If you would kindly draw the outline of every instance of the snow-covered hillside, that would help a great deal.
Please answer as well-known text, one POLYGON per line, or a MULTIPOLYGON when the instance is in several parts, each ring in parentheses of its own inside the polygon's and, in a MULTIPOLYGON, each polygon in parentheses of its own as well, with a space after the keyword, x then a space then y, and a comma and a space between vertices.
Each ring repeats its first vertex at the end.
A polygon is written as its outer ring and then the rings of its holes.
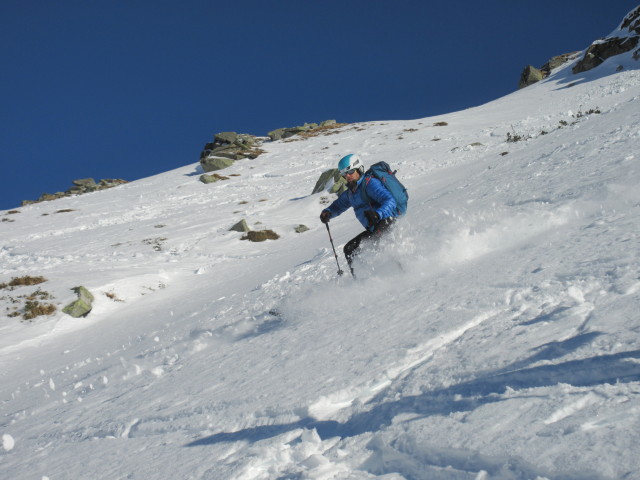
MULTIPOLYGON (((32 205, 1 217, 0 283, 22 276, 45 276, 44 284, 0 290, 2 311, 14 312, 38 289, 51 295, 59 311, 27 322, 4 315, 0 324, 0 476, 4 479, 449 479, 640 479, 640 248, 640 72, 630 53, 609 59, 595 70, 574 77, 567 64, 542 82, 477 108, 420 120, 371 122, 341 127, 337 134, 263 144, 264 153, 255 160, 241 160, 222 172, 231 178, 207 186, 197 180, 202 170, 197 163, 106 191, 32 205), (310 194, 319 175, 348 153, 359 152, 367 164, 386 159, 410 190, 409 210, 386 247, 359 266, 359 280, 339 276, 325 227, 317 219, 330 194, 310 194), (59 310, 76 297, 71 287, 85 285, 97 298, 88 317, 74 320, 59 310), (273 229, 281 238, 260 243, 244 241, 228 228, 244 217, 253 229, 273 229), (301 223, 311 228, 302 234, 293 230, 301 223)), ((340 247, 361 229, 349 211, 330 223, 332 236, 340 247)))

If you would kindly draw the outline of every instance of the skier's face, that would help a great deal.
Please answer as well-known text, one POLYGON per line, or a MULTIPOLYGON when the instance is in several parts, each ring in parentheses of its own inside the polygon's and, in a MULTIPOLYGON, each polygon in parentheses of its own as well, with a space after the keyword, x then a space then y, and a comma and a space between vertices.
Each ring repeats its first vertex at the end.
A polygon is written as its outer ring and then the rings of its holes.
POLYGON ((357 186, 357 183, 360 178, 360 172, 357 170, 353 170, 353 172, 347 172, 344 177, 346 179, 348 188, 354 191, 357 186))
POLYGON ((345 176, 344 176, 348 183, 349 182, 354 181, 358 181, 360 177, 360 173, 357 169, 353 169, 345 174, 345 176))

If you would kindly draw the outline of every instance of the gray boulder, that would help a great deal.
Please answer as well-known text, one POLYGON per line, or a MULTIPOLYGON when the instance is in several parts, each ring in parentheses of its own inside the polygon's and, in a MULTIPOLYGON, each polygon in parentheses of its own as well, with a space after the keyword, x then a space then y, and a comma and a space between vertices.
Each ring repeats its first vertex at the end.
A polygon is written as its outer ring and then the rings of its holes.
POLYGON ((346 181, 340 174, 338 169, 334 168, 326 171, 321 174, 314 187, 312 194, 323 192, 328 189, 328 193, 335 193, 339 195, 347 189, 346 181))
POLYGON ((246 221, 244 219, 238 222, 229 229, 229 231, 234 231, 242 233, 246 233, 250 231, 250 229, 246 221))
POLYGON ((231 142, 237 146, 245 148, 252 148, 260 144, 260 140, 256 137, 252 135, 246 134, 239 134, 234 142, 231 142))
POLYGON ((267 134, 271 141, 277 141, 282 139, 283 135, 286 130, 286 128, 281 128, 268 132, 268 134, 267 134))
POLYGON ((542 71, 530 65, 523 70, 521 75, 518 88, 521 89, 526 87, 543 79, 544 77, 542 71))
POLYGON ((238 134, 235 132, 220 132, 214 136, 214 143, 223 144, 233 144, 238 138, 238 134))
POLYGON ((72 288, 72 290, 78 295, 78 299, 63 308, 63 312, 75 318, 84 317, 88 315, 92 308, 92 302, 94 301, 94 297, 89 290, 82 286, 72 288))
POLYGON ((77 186, 79 187, 90 188, 95 188, 98 186, 93 178, 84 178, 86 179, 81 179, 73 180, 72 183, 77 186))
POLYGON ((309 131, 311 128, 307 126, 306 127, 307 123, 305 126, 297 126, 288 128, 287 127, 282 135, 283 140, 284 139, 289 138, 298 134, 301 133, 309 131))
POLYGON ((223 169, 233 165, 234 161, 228 158, 218 157, 207 157, 200 160, 201 165, 204 171, 207 172, 215 171, 223 169))
POLYGON ((230 178, 228 177, 217 174, 208 175, 206 174, 202 174, 199 179, 203 183, 208 184, 216 182, 222 180, 227 180, 230 178))

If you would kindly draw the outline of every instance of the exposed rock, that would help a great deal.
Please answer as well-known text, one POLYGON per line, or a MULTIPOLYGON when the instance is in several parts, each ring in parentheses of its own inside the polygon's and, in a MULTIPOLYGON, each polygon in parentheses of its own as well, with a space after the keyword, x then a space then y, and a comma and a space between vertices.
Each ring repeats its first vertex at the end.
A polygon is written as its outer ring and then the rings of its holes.
MULTIPOLYGON (((52 194, 44 193, 39 197, 38 202, 48 201, 55 200, 55 199, 60 198, 57 194, 52 194)), ((72 189, 68 190, 72 193, 77 193, 72 189)))
POLYGON ((78 299, 64 307, 63 312, 75 318, 84 317, 88 315, 92 308, 92 304, 94 297, 89 290, 82 286, 72 288, 72 290, 78 295, 78 299))
POLYGON ((239 134, 235 142, 233 142, 235 145, 246 148, 252 148, 260 144, 262 140, 252 135, 246 134, 239 134))
POLYGON ((545 77, 549 75, 551 71, 561 66, 569 61, 574 59, 578 56, 580 52, 576 51, 552 57, 547 63, 543 65, 540 69, 545 77))
POLYGON ((240 153, 237 151, 237 147, 231 147, 226 149, 217 149, 213 154, 217 157, 223 158, 227 158, 233 160, 240 160, 248 157, 244 153, 240 153))
POLYGON ((93 178, 84 178, 86 179, 81 179, 73 180, 72 183, 77 186, 79 187, 90 188, 97 188, 97 185, 93 178))
POLYGON ((325 120, 319 124, 315 123, 305 123, 304 125, 300 126, 281 128, 272 131, 268 133, 269 138, 273 141, 281 140, 282 139, 286 139, 299 134, 308 132, 322 128, 330 127, 338 125, 336 120, 325 120))
MULTIPOLYGON (((628 52, 637 47, 640 40, 640 5, 627 14, 616 31, 610 36, 604 39, 595 41, 586 51, 583 58, 573 67, 572 72, 575 74, 584 72, 596 67, 602 63, 608 58, 628 52)), ((635 52, 633 58, 636 58, 638 52, 635 52)))
POLYGON ((234 161, 230 159, 221 157, 207 157, 200 160, 201 166, 205 172, 209 172, 223 169, 233 165, 234 161))
MULTIPOLYGON (((577 74, 590 70, 600 65, 608 58, 625 53, 637 48, 640 41, 640 5, 626 15, 620 25, 609 37, 595 41, 585 52, 582 58, 572 68, 572 73, 577 74)), ((529 66, 522 72, 518 88, 523 88, 548 76, 552 70, 569 61, 577 58, 580 52, 574 52, 554 57, 539 69, 529 66)), ((636 60, 640 59, 640 48, 631 56, 636 60)), ((622 70, 618 66, 617 71, 622 70)))
POLYGON ((315 123, 313 127, 309 124, 305 124, 302 126, 298 126, 287 128, 282 132, 281 139, 285 139, 310 130, 318 126, 315 123))
POLYGON ((339 124, 334 120, 325 120, 319 124, 315 123, 306 123, 300 126, 276 129, 268 133, 268 137, 257 137, 253 135, 245 134, 239 134, 235 132, 221 132, 214 135, 214 141, 206 143, 200 155, 200 162, 205 172, 226 168, 230 164, 220 164, 219 159, 225 159, 234 161, 247 158, 254 159, 265 152, 258 147, 266 140, 274 141, 284 139, 304 133, 318 132, 324 129, 334 129, 345 124, 339 124))
POLYGON ((250 231, 245 234, 240 240, 249 240, 253 242, 260 242, 265 241, 269 239, 271 240, 275 240, 279 238, 278 234, 272 230, 262 230, 258 231, 250 231))
POLYGON ((572 52, 553 57, 539 69, 530 65, 526 67, 521 74, 518 89, 524 88, 549 76, 553 70, 573 59, 576 58, 579 52, 572 52))
POLYGON ((607 58, 627 52, 636 48, 640 40, 640 36, 634 37, 618 38, 611 38, 592 44, 587 50, 584 56, 572 69, 573 74, 581 73, 592 69, 603 63, 607 58))
POLYGON ((120 179, 101 179, 98 184, 101 189, 104 188, 110 188, 127 183, 128 183, 128 181, 120 179))
POLYGON ((280 128, 267 133, 269 137, 272 141, 277 141, 282 139, 283 135, 286 130, 286 128, 280 128))
POLYGON ((230 178, 228 177, 217 174, 207 175, 208 174, 204 174, 199 177, 200 181, 206 184, 213 183, 222 180, 227 180, 230 178))
POLYGON ((238 134, 235 132, 222 132, 215 135, 214 138, 215 143, 224 144, 233 144, 238 138, 238 134))
POLYGON ((294 228, 296 233, 302 233, 309 230, 309 229, 310 228, 303 224, 301 224, 294 228))
POLYGON ((223 168, 230 165, 223 166, 215 159, 239 160, 247 158, 254 159, 264 152, 257 147, 262 143, 263 139, 247 134, 239 134, 235 132, 222 132, 214 135, 214 142, 207 143, 200 155, 200 162, 203 168, 206 172, 223 168))
MULTIPOLYGON (((214 141, 206 143, 200 155, 200 162, 206 172, 211 171, 207 165, 211 163, 211 159, 218 159, 223 158, 235 161, 247 158, 254 159, 265 152, 258 147, 266 140, 274 141, 288 138, 302 133, 306 133, 322 129, 335 128, 343 124, 337 124, 335 120, 325 120, 318 125, 317 123, 306 123, 301 126, 282 128, 269 132, 267 137, 259 137, 248 134, 239 134, 235 132, 221 132, 214 135, 214 141)), ((216 169, 221 169, 216 166, 216 169)))
POLYGON ((520 89, 542 80, 544 77, 542 71, 530 65, 523 70, 521 75, 518 88, 520 89))
POLYGON ((229 229, 229 231, 234 231, 244 233, 246 233, 250 231, 250 229, 246 221, 244 219, 238 222, 229 229))
POLYGON ((26 200, 22 201, 21 206, 24 206, 41 202, 54 200, 60 198, 87 193, 110 188, 123 184, 128 183, 126 180, 116 179, 102 179, 96 184, 94 180, 90 178, 84 179, 73 180, 74 186, 63 192, 58 192, 54 194, 44 193, 36 200, 26 200))
POLYGON ((339 195, 347 189, 346 181, 340 174, 338 169, 334 168, 326 171, 321 174, 313 189, 312 194, 323 192, 328 189, 329 193, 335 193, 339 195))
POLYGON ((620 26, 620 30, 627 30, 631 33, 640 34, 640 6, 638 6, 627 15, 623 20, 620 26))

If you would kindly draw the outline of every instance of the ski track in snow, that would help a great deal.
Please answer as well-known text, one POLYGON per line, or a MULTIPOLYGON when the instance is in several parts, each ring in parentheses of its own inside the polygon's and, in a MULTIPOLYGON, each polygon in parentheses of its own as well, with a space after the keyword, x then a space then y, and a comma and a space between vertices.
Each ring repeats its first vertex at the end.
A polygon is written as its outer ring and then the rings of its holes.
MULTIPOLYGON (((2 278, 39 273, 50 279, 43 286, 62 305, 75 297, 70 288, 82 283, 97 295, 94 310, 87 318, 73 320, 61 313, 30 323, 6 320, 0 328, 2 469, 11 478, 152 478, 160 471, 172 478, 287 479, 375 478, 394 479, 640 479, 638 461, 628 453, 637 444, 640 383, 638 230, 640 198, 636 146, 640 140, 639 71, 586 79, 568 89, 562 68, 548 80, 480 107, 436 118, 348 125, 331 137, 265 144, 266 154, 228 169, 243 180, 204 186, 197 181, 198 169, 191 165, 111 190, 24 208, 4 235, 0 254, 2 278), (319 174, 346 151, 359 151, 368 162, 392 158, 410 192, 410 213, 379 252, 357 263, 358 280, 336 276, 337 265, 317 216, 328 194, 308 195, 319 174), (279 241, 253 245, 227 229, 240 217, 283 234, 279 241), (506 132, 529 134, 529 140, 507 145, 506 132), (576 118, 575 112, 598 106, 603 113, 576 118), (298 235, 292 229, 305 221, 312 230, 298 235), (445 118, 449 127, 433 126, 445 118)), ((349 213, 330 224, 338 249, 359 230, 349 213)), ((28 290, 23 287, 3 293, 3 306, 28 290)))

